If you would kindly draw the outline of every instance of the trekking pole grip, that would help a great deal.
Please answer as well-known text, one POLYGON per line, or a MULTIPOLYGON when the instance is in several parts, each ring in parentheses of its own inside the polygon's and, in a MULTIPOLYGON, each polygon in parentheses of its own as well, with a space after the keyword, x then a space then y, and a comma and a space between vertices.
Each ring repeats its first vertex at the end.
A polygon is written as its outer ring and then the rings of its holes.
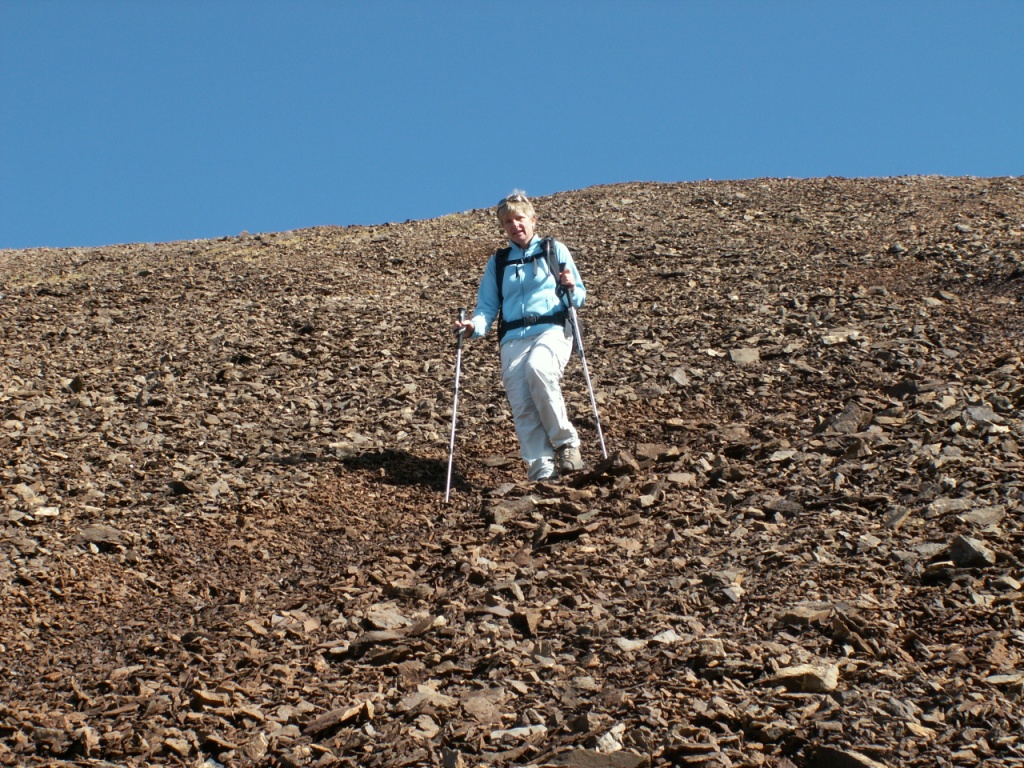
POLYGON ((574 289, 574 286, 568 286, 561 284, 560 279, 561 273, 567 269, 567 262, 559 262, 559 286, 563 292, 567 292, 571 295, 574 289))
MULTIPOLYGON (((460 350, 462 348, 465 335, 465 328, 461 328, 457 333, 457 346, 460 350)), ((466 311, 465 307, 459 307, 459 321, 464 323, 466 315, 466 311)))

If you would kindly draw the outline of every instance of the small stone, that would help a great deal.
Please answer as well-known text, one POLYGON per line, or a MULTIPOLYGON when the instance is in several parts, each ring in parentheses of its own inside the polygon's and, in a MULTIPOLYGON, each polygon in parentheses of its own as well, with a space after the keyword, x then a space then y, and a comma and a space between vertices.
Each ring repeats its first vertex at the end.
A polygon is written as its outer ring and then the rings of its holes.
POLYGON ((783 623, 798 626, 807 626, 814 623, 820 623, 826 621, 834 610, 831 603, 813 602, 800 604, 786 610, 781 614, 780 619, 783 623))
POLYGON ((543 764, 555 768, 645 768, 650 765, 650 757, 623 750, 606 753, 588 749, 576 749, 558 756, 543 764))
POLYGON ((994 565, 996 561, 996 554, 979 540, 961 535, 955 538, 950 548, 950 557, 959 567, 982 567, 994 565))
POLYGON ((697 642, 697 646, 698 656, 703 659, 708 660, 724 659, 727 656, 723 640, 716 638, 700 638, 697 642))
POLYGON ((614 641, 615 645, 621 650, 625 652, 632 652, 642 650, 647 646, 648 642, 647 640, 636 640, 625 638, 616 638, 614 641))
POLYGON ((540 734, 546 733, 548 729, 543 725, 530 725, 508 729, 496 730, 489 733, 488 737, 491 741, 498 742, 507 742, 524 741, 540 734))
POLYGON ((758 349, 754 348, 738 348, 729 351, 729 355, 732 362, 738 365, 750 365, 760 362, 760 354, 758 349))
POLYGON ((993 584, 998 587, 1007 591, 1017 591, 1021 590, 1022 586, 1021 582, 1008 575, 1003 575, 993 581, 993 584))
POLYGON ((788 690, 813 693, 823 693, 835 690, 838 686, 839 672, 838 664, 802 664, 781 669, 773 675, 763 678, 760 682, 767 685, 784 685, 788 690))
POLYGON ((1004 423, 1004 418, 990 408, 982 406, 971 406, 964 409, 962 416, 963 421, 966 426, 973 426, 982 427, 1004 423))
POLYGON ((539 611, 520 611, 514 613, 510 619, 510 623, 518 630, 528 637, 533 637, 536 633, 543 614, 539 611))
POLYGON ((674 370, 669 374, 669 378, 673 380, 677 384, 684 387, 689 386, 690 382, 689 376, 684 368, 680 367, 674 370))
POLYGON ((861 338, 861 331, 851 328, 835 328, 828 331, 822 335, 822 343, 829 346, 855 341, 861 338))
POLYGON ((830 747, 818 747, 807 768, 888 768, 885 764, 880 763, 858 752, 847 750, 842 750, 830 747))
POLYGON ((665 477, 666 481, 672 484, 684 487, 694 487, 697 481, 697 477, 694 473, 686 472, 674 472, 666 475, 665 477))

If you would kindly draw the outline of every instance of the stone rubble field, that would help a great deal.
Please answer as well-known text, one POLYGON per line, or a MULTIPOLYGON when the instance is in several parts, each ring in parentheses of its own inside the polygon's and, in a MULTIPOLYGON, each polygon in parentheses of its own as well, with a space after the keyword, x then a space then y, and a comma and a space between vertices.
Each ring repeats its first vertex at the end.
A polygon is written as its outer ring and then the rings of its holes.
POLYGON ((609 458, 604 461, 578 356, 563 381, 570 412, 582 435, 585 470, 558 483, 527 485, 500 381, 495 338, 467 342, 463 355, 451 503, 444 503, 456 351, 450 326, 460 307, 472 308, 486 258, 504 241, 489 208, 423 221, 85 249, 0 250, 0 766, 445 766, 905 768, 1024 766, 1024 523, 1022 519, 1024 178, 905 177, 610 185, 537 198, 541 234, 555 235, 573 250, 590 295, 579 319, 609 458))

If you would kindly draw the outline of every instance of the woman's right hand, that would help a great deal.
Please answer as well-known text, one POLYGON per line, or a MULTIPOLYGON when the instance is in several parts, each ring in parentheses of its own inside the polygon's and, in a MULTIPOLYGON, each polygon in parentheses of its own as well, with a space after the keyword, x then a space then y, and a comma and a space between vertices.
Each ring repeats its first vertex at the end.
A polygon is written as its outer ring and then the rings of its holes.
POLYGON ((472 335, 474 331, 474 326, 471 321, 463 320, 456 320, 453 324, 453 333, 457 336, 461 335, 466 338, 472 335))

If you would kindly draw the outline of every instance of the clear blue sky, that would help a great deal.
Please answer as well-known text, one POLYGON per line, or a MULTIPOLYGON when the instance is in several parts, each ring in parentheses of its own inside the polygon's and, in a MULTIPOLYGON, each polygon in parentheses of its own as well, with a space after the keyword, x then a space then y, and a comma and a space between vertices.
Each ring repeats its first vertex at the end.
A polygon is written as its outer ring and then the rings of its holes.
POLYGON ((1024 0, 791 0, 735 1, 383 0, 0 0, 0 248, 61 247, 195 239, 327 225, 371 224, 427 218, 492 205, 515 186, 537 196, 602 184, 637 181, 927 174, 997 176, 1024 174, 1024 0))

